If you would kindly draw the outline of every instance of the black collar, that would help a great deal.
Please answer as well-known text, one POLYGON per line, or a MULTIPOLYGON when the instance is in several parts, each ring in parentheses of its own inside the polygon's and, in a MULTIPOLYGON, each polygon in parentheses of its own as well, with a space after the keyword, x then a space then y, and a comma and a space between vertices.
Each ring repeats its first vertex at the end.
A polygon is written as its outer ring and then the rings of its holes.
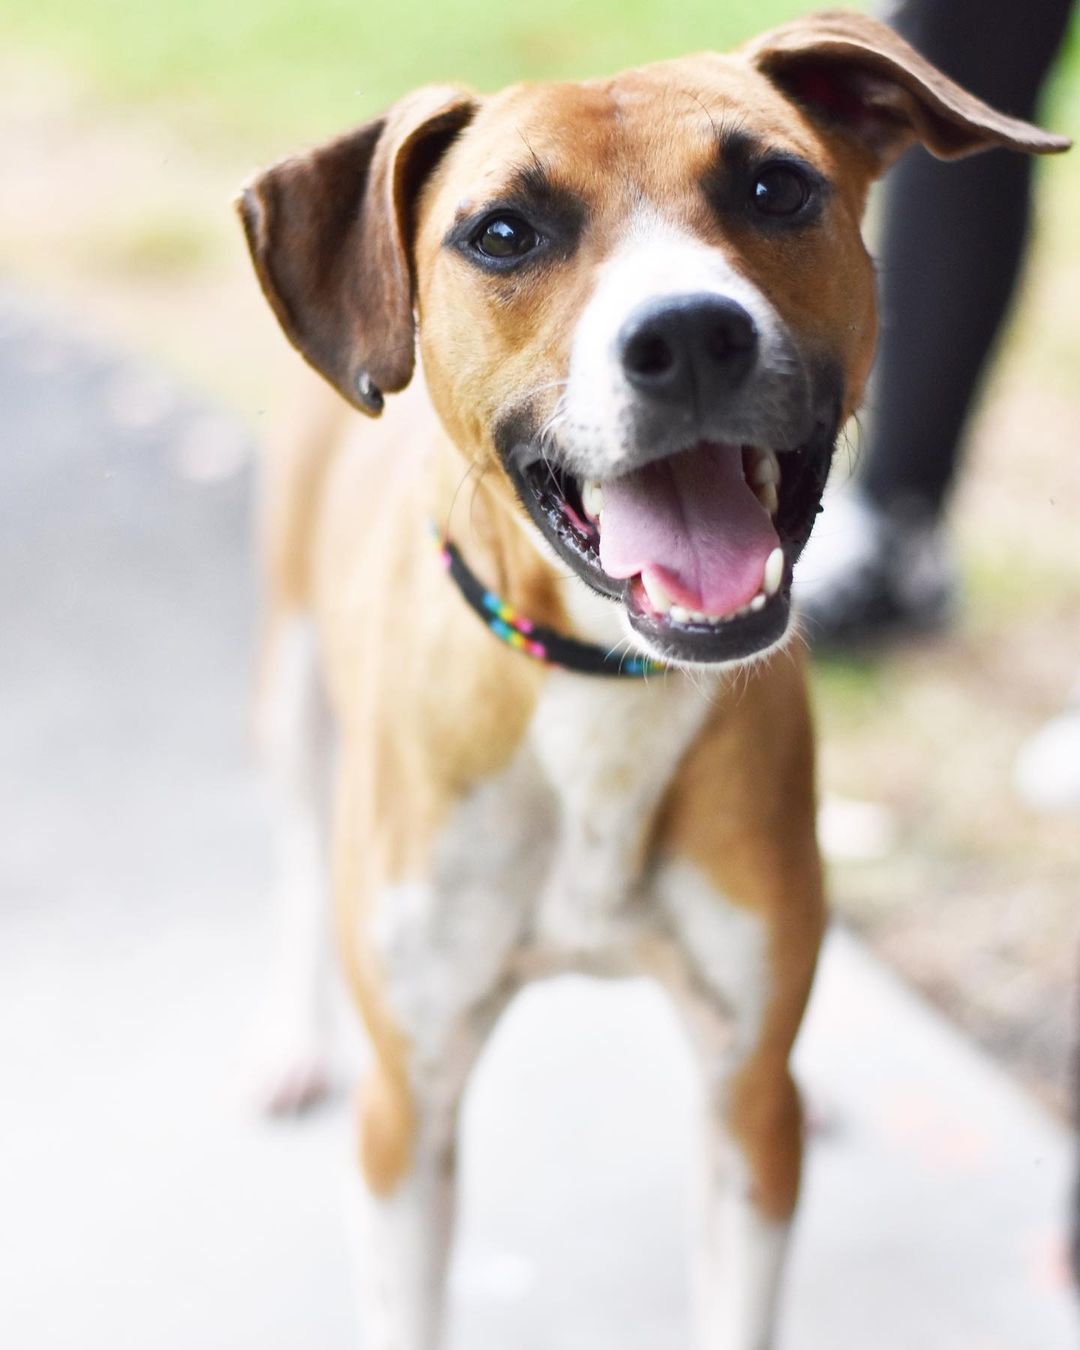
POLYGON ((622 654, 599 645, 583 642, 533 622, 503 601, 481 583, 465 562, 456 546, 433 530, 444 566, 467 603, 497 637, 511 647, 536 660, 583 674, 602 676, 639 678, 667 671, 666 665, 647 657, 622 654))

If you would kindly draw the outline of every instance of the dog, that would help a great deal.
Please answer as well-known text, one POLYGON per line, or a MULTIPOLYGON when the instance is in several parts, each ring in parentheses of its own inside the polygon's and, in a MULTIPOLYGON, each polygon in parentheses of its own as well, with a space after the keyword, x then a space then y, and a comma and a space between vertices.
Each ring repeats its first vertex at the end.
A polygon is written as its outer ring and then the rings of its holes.
MULTIPOLYGON (((701 1065, 707 1112, 695 1300, 700 1350, 762 1350, 773 1343, 778 1288, 801 1169, 801 1111, 788 1060, 811 987, 825 918, 815 826, 814 740, 791 608, 792 570, 814 525, 839 431, 860 404, 876 341, 874 273, 859 229, 870 183, 916 141, 946 160, 997 147, 1043 154, 1069 143, 989 108, 936 70, 888 28, 856 13, 830 12, 786 24, 726 55, 702 54, 579 84, 520 85, 488 97, 455 87, 421 89, 362 127, 257 175, 238 202, 259 282, 287 337, 341 397, 269 471, 265 518, 270 600, 265 723, 284 793, 297 1025, 321 962, 304 911, 324 885, 318 691, 332 707, 337 743, 330 868, 340 961, 373 1050, 357 1118, 361 1298, 369 1350, 433 1350, 439 1342, 453 1207, 455 1117, 469 1073, 502 1009, 525 982, 568 970, 654 977, 673 999, 701 1065)), ((277 1105, 297 1105, 320 1089, 321 1076, 304 1057, 285 1077, 277 1105)))

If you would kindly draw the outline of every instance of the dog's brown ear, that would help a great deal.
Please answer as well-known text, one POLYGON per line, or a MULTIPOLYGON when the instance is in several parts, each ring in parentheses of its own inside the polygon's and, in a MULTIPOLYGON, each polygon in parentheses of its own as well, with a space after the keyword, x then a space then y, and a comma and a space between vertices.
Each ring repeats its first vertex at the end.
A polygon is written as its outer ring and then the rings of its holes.
POLYGON ((436 87, 419 90, 393 106, 386 115, 305 154, 285 159, 257 176, 243 189, 237 204, 261 286, 289 340, 353 405, 374 416, 382 410, 384 393, 405 388, 415 367, 414 273, 411 249, 416 198, 425 180, 445 150, 476 112, 476 99, 462 90, 436 87))
POLYGON ((1071 141, 996 111, 952 81, 886 25, 855 12, 828 11, 786 24, 748 43, 742 51, 760 71, 814 114, 855 139, 870 152, 876 173, 882 171, 917 139, 938 158, 953 159, 999 146, 1036 154, 1068 150, 1071 141))

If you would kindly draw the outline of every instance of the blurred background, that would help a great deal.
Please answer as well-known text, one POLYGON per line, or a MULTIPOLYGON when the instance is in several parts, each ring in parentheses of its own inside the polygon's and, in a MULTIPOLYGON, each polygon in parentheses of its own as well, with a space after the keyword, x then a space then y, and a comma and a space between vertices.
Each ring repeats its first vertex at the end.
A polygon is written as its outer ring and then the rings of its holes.
MULTIPOLYGON (((368 117, 415 84, 451 79, 489 89, 520 78, 582 77, 703 47, 722 48, 809 7, 789 0, 571 2, 495 7, 470 0, 399 0, 390 9, 343 0, 191 0, 175 6, 131 0, 1 0, 0 18, 0 622, 0 799, 8 834, 0 869, 0 1040, 12 1104, 0 1240, 23 1254, 0 1342, 23 1346, 144 1345, 167 1309, 160 1345, 310 1345, 310 1308, 326 1317, 318 1344, 348 1345, 346 1258, 330 1233, 348 1133, 340 1107, 287 1135, 259 1126, 249 1108, 250 1047, 268 938, 269 846, 245 723, 258 594, 248 537, 254 461, 297 367, 258 292, 229 201, 252 169, 368 117)), ((1044 1178, 1065 1193, 1068 1053, 1074 1034, 1080 832, 1076 815, 1038 815, 1014 796, 1011 765, 1022 740, 1061 705, 1080 660, 1080 381, 1080 155, 1038 166, 1037 231, 1021 297, 979 414, 953 515, 965 593, 960 621, 946 636, 876 661, 815 663, 835 907, 862 943, 836 958, 857 989, 867 947, 948 1018, 926 1024, 982 1081, 957 1118, 993 1108, 1039 1138, 1044 1178)), ((605 1096, 655 1091, 649 1064, 687 1091, 685 1067, 643 993, 623 1009, 611 1004, 560 1066, 521 1012, 518 1032, 537 1054, 535 1079, 510 1084, 486 1064, 489 1097, 517 1105, 476 1128, 492 1157, 545 1106, 559 1072, 592 1094, 589 1046, 608 1059, 618 1026, 638 1026, 605 1096)), ((493 1237, 514 1220, 512 1170, 478 1184, 473 1262, 461 1279, 474 1330, 461 1344, 534 1344, 495 1316, 544 1290, 527 1236, 493 1237)), ((595 1240, 583 1267, 612 1309, 639 1273, 646 1294, 622 1346, 669 1345, 682 1317, 671 1213, 657 1219, 650 1190, 639 1213, 654 1216, 653 1245, 608 1270, 595 1240)), ((794 1293, 832 1329, 820 1345, 894 1345, 851 1311, 850 1292, 802 1269, 794 1293)), ((1061 1346, 994 1313, 976 1337, 941 1320, 896 1347, 1061 1346)), ((1080 129, 1080 52, 1076 28, 1039 120, 1068 135, 1080 129)), ((620 1177, 651 1156, 669 1160, 647 1174, 659 1195, 685 1108, 624 1141, 620 1177)), ((1063 1290, 1060 1238, 1035 1215, 1024 1269, 1033 1289, 1063 1290)), ((843 1133, 845 1078, 834 1056, 810 1049, 822 1094, 822 1134, 843 1133)), ((551 1290, 537 1305, 536 1345, 595 1344, 603 1324, 553 1322, 551 1290)), ((894 1114, 893 1143, 910 1150, 941 1122, 919 1092, 894 1114)), ((873 1284, 898 1255, 887 1243, 862 1274, 866 1307, 907 1287, 873 1284)), ((602 1173, 611 1141, 574 1138, 548 1116, 547 1142, 584 1150, 602 1173)), ((840 1271, 857 1268, 823 1221, 809 1220, 840 1271)), ((982 1158, 972 1186, 1000 1167, 946 1128, 958 1159, 982 1158)), ((841 1038, 860 1011, 841 1002, 817 1014, 841 1038)), ((612 1216, 637 1193, 613 1182, 597 1201, 612 1216)), ((969 1215, 973 1244, 1007 1209, 969 1215)), ((887 985, 921 1029, 924 1004, 887 985)), ((866 1074, 879 1050, 860 1040, 866 1074)), ((580 1025, 572 989, 564 1025, 580 1025)), ((858 1209, 858 1175, 843 1192, 858 1209)))

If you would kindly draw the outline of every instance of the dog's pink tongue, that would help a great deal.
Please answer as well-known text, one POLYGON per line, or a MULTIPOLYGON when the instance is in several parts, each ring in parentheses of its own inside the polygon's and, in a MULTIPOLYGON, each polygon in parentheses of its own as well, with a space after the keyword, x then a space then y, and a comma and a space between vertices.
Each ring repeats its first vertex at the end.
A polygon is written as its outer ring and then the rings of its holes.
POLYGON ((779 543, 771 518, 743 477, 741 447, 706 444, 649 465, 627 476, 602 483, 603 505, 599 550, 602 567, 613 578, 627 578, 648 569, 657 574, 677 604, 715 616, 730 613, 749 603, 761 588, 766 560, 779 543))

